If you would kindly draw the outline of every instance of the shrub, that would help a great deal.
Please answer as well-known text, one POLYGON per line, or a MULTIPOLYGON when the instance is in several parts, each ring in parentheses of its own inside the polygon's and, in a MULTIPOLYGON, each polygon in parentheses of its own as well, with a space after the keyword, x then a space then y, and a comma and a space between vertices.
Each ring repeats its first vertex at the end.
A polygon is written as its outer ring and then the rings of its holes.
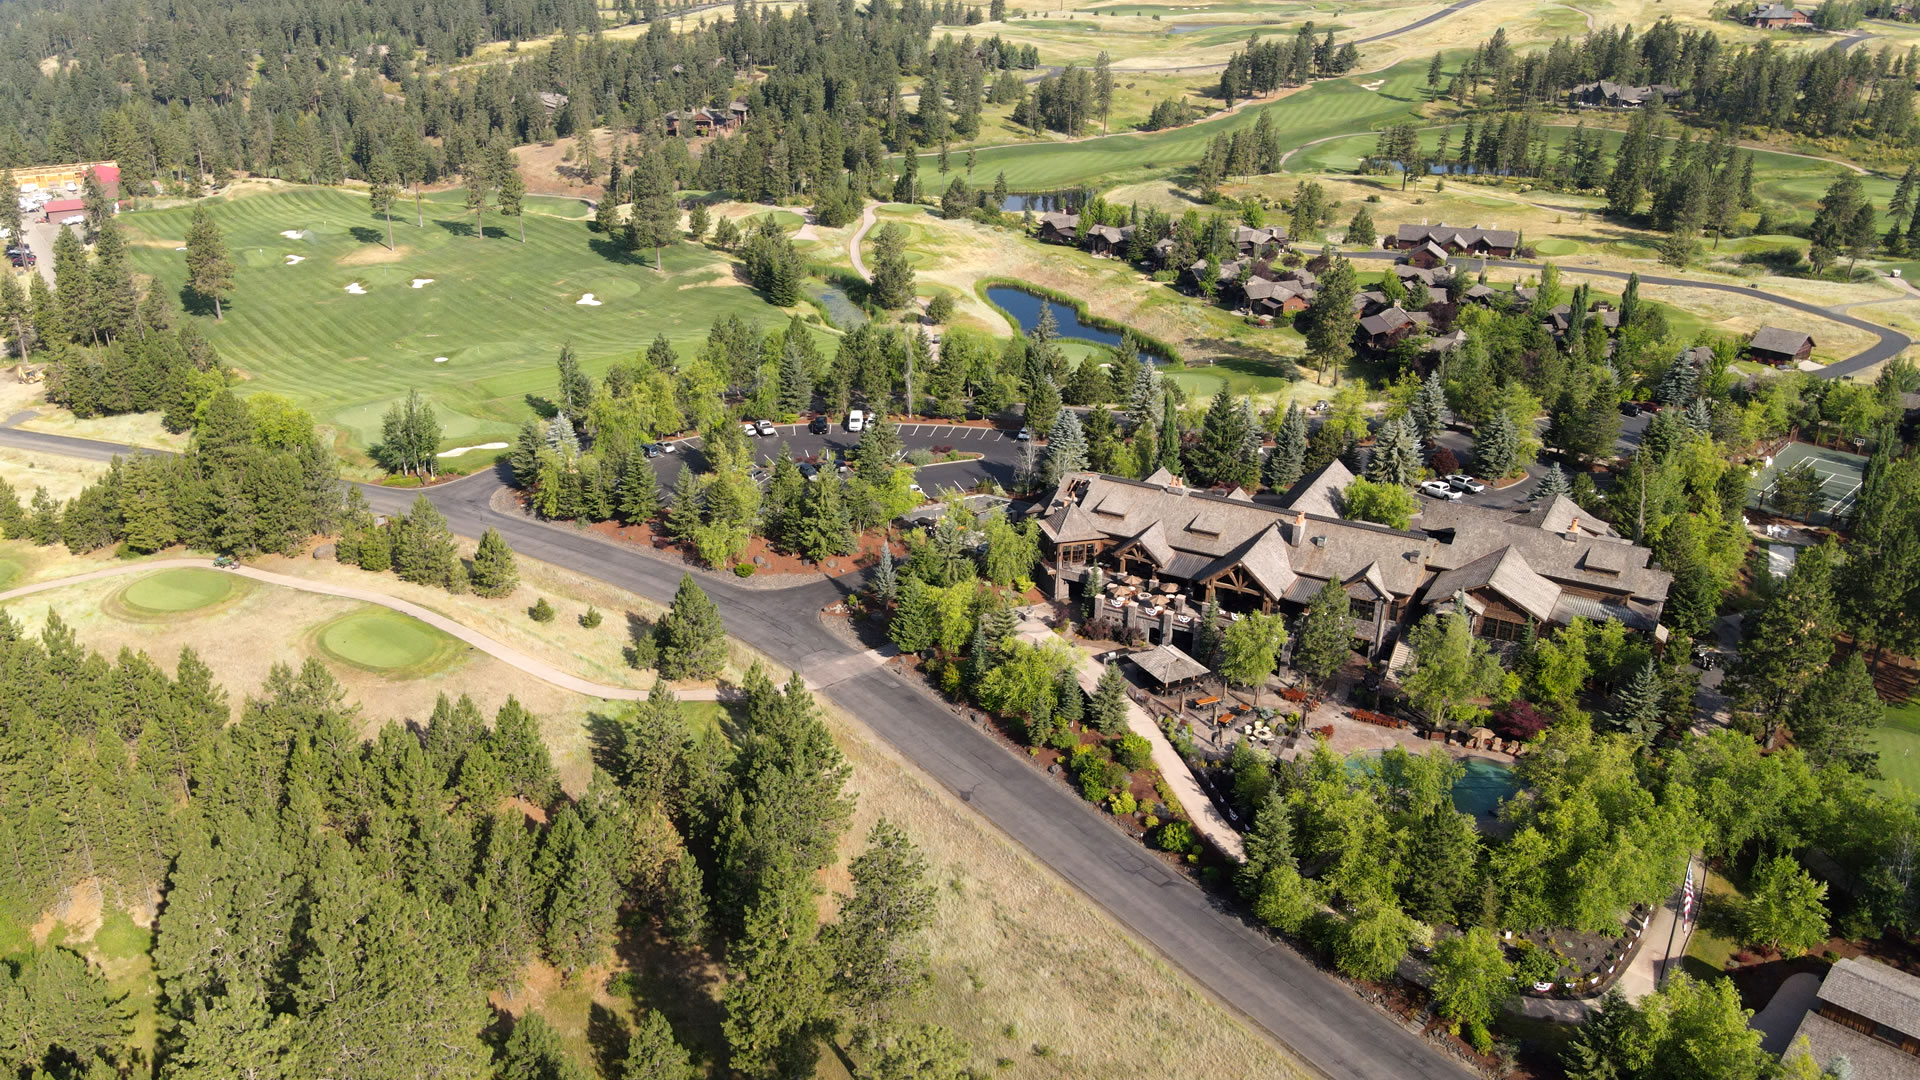
POLYGON ((1452 450, 1443 446, 1435 450, 1428 458, 1429 467, 1438 475, 1444 475, 1458 472, 1460 468, 1459 460, 1452 450))
POLYGON ((927 316, 930 321, 937 324, 944 324, 950 321, 956 304, 951 294, 939 293, 930 299, 927 309, 927 316))
POLYGON ((1530 703, 1516 698, 1506 704, 1493 714, 1489 726, 1503 738, 1530 741, 1547 728, 1549 722, 1530 703))
POLYGON ((920 448, 909 451, 904 457, 908 463, 917 467, 931 464, 934 460, 934 452, 928 449, 920 448))
POLYGON ((750 563, 738 563, 733 566, 732 570, 737 577, 744 578, 751 577, 756 571, 756 566, 750 563))
POLYGON ((587 629, 597 628, 603 621, 602 613, 596 608, 591 606, 579 618, 580 626, 587 629))
POLYGON ((1131 772, 1146 768, 1150 765, 1152 748, 1150 740, 1138 733, 1128 733, 1114 745, 1114 753, 1117 760, 1131 772))
POLYGON ((1484 1024, 1478 1021, 1473 1021, 1467 1025, 1467 1039, 1477 1052, 1483 1055, 1488 1055, 1492 1053, 1494 1046, 1492 1035, 1484 1024))
POLYGON ((545 597, 541 597, 528 611, 529 617, 534 621, 540 623, 549 623, 553 621, 556 615, 555 610, 545 597))
POLYGON ((934 455, 943 457, 954 452, 954 448, 952 445, 937 445, 932 446, 931 451, 934 455))
POLYGON ((1138 808, 1137 801, 1131 793, 1126 791, 1121 791, 1108 796, 1107 804, 1109 811, 1118 816, 1126 816, 1135 813, 1138 808))
POLYGON ((1172 852, 1184 852, 1190 849, 1195 843, 1192 827, 1185 821, 1171 821, 1162 826, 1156 837, 1156 843, 1162 850, 1172 852))

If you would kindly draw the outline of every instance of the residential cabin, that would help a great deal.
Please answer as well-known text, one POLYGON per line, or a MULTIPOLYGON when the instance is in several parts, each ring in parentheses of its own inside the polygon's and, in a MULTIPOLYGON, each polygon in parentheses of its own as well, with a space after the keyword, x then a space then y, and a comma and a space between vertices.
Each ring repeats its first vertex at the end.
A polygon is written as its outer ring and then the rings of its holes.
POLYGON ((1622 109, 1638 108, 1656 99, 1664 101, 1676 98, 1681 94, 1678 88, 1667 84, 1656 84, 1645 86, 1633 86, 1603 80, 1574 87, 1569 93, 1569 104, 1574 107, 1592 107, 1622 109))
POLYGON ((1077 246, 1079 238, 1080 215, 1070 212, 1059 211, 1043 214, 1039 221, 1039 237, 1044 241, 1077 246))
POLYGON ((1097 257, 1113 257, 1117 255, 1124 256, 1125 249, 1135 232, 1136 226, 1117 227, 1096 224, 1085 231, 1088 251, 1097 257))
POLYGON ((748 107, 744 101, 734 101, 726 109, 703 108, 669 112, 666 116, 668 134, 678 137, 687 134, 703 136, 735 129, 743 125, 747 117, 748 107))
POLYGON ((1772 327, 1763 327, 1755 332, 1746 347, 1746 353, 1750 359, 1775 366, 1795 365, 1809 358, 1815 343, 1808 333, 1772 327))
POLYGON ((1396 306, 1390 306, 1362 318, 1358 322, 1357 333, 1364 345, 1375 350, 1384 350, 1418 330, 1418 326, 1413 315, 1396 306))
POLYGON ((1511 257, 1519 245, 1519 233, 1515 230, 1488 229, 1479 226, 1465 227, 1442 225, 1402 224, 1386 242, 1389 248, 1410 251, 1431 243, 1449 255, 1470 255, 1488 257, 1511 257))
POLYGON ((1271 253, 1286 250, 1290 244, 1286 229, 1277 226, 1257 228, 1241 226, 1235 229, 1233 240, 1237 253, 1244 257, 1252 257, 1265 252, 1271 253))
POLYGON ((1743 21, 1751 27, 1767 29, 1813 29, 1814 25, 1810 16, 1802 10, 1792 9, 1776 3, 1758 5, 1744 17, 1743 21))
POLYGON ((1920 979, 1868 957, 1841 959, 1827 972, 1808 1011, 1804 1014, 1789 1046, 1789 1057, 1803 1044, 1818 1067, 1829 1070, 1835 1060, 1846 1057, 1855 1080, 1888 1080, 1920 1076, 1920 979))

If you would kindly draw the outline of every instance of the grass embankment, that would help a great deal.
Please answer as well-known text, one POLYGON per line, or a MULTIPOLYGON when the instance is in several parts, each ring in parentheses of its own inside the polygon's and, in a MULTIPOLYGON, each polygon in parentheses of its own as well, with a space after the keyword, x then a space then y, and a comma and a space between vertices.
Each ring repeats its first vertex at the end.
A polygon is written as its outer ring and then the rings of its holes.
MULTIPOLYGON (((207 204, 225 235, 236 267, 234 292, 221 322, 200 318, 199 325, 229 363, 244 372, 246 390, 284 393, 360 449, 378 440, 383 411, 416 387, 434 401, 443 427, 443 448, 510 439, 535 398, 551 397, 558 348, 569 342, 589 372, 600 373, 617 357, 630 356, 663 331, 685 357, 695 351, 715 318, 735 315, 770 329, 787 316, 737 280, 730 263, 717 254, 686 242, 665 249, 666 274, 654 271, 651 250, 635 259, 576 215, 580 204, 566 200, 529 199, 524 246, 519 241, 519 223, 489 215, 484 240, 476 239, 459 191, 432 194, 425 202, 426 227, 417 228, 411 199, 395 207, 395 251, 386 249, 386 223, 370 213, 365 195, 336 189, 304 187, 248 192, 207 204), (577 303, 589 292, 600 306, 577 303)), ((189 208, 124 214, 136 270, 172 293, 184 284, 183 243, 189 208)))
POLYGON ((1871 740, 1879 755, 1879 766, 1885 786, 1902 785, 1909 794, 1920 792, 1920 702, 1910 701, 1887 706, 1883 721, 1872 733, 1871 740))

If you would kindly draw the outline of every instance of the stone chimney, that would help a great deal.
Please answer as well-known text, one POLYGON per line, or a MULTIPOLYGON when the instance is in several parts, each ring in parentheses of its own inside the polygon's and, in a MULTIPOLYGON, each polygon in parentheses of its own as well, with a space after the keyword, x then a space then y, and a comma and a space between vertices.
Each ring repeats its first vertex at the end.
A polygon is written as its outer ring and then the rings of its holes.
POLYGON ((1304 511, 1296 511, 1292 520, 1289 540, 1292 547, 1298 547, 1304 542, 1306 526, 1306 515, 1304 511))

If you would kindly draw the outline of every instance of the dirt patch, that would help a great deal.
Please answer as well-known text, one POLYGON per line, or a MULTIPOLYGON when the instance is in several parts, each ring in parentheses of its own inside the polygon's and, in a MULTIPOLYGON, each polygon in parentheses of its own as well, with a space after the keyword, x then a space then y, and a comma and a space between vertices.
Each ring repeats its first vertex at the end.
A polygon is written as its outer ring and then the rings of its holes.
POLYGON ((45 945, 56 927, 66 926, 65 943, 90 941, 103 924, 104 908, 102 888, 96 879, 86 879, 68 888, 54 905, 28 931, 37 945, 45 945))
POLYGON ((356 266, 386 264, 400 261, 413 253, 413 249, 407 245, 397 245, 392 251, 380 245, 366 245, 335 259, 336 265, 347 266, 356 266))

